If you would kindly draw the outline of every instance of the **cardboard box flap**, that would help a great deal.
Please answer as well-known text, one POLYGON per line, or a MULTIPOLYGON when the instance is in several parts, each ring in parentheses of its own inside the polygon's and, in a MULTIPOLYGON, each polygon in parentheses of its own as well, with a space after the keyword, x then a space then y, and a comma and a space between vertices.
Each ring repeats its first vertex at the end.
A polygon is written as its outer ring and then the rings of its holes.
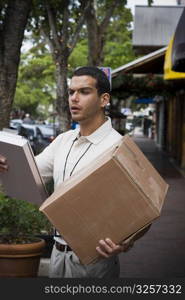
POLYGON ((119 148, 117 148, 114 154, 114 159, 116 159, 129 174, 133 180, 138 186, 144 192, 146 196, 154 206, 160 215, 165 196, 167 192, 169 186, 168 185, 152 165, 139 148, 128 135, 123 137, 123 141, 119 148))

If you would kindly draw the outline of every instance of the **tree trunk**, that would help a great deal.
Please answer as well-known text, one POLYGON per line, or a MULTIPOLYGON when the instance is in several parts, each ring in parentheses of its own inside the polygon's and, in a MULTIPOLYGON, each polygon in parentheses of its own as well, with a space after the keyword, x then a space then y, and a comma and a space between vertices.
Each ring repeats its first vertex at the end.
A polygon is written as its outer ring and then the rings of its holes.
POLYGON ((87 25, 88 37, 88 65, 93 66, 100 66, 103 62, 103 45, 104 47, 103 39, 104 39, 102 34, 100 33, 100 29, 96 19, 96 15, 94 7, 92 1, 91 6, 88 10, 86 16, 87 25))
POLYGON ((116 1, 112 1, 110 4, 108 9, 106 10, 105 15, 101 23, 98 22, 98 18, 96 16, 96 12, 95 5, 94 1, 91 1, 90 5, 88 6, 86 14, 86 18, 88 37, 88 64, 91 66, 103 66, 104 59, 104 55, 103 51, 105 43, 107 33, 107 29, 110 22, 110 19, 113 14, 115 9, 123 0, 118 0, 116 1))
POLYGON ((62 17, 59 21, 56 17, 57 15, 57 10, 55 6, 50 3, 52 1, 46 1, 45 5, 48 17, 48 31, 45 30, 45 26, 41 26, 41 32, 46 42, 49 46, 54 61, 56 65, 56 81, 57 85, 56 100, 56 110, 59 120, 60 126, 60 130, 63 132, 70 129, 71 117, 69 112, 68 101, 67 83, 68 63, 68 59, 74 48, 78 40, 80 32, 85 20, 85 15, 88 8, 90 4, 91 0, 85 1, 83 0, 79 1, 81 4, 81 11, 79 12, 77 21, 75 25, 71 24, 70 17, 70 0, 64 1, 65 5, 63 8, 62 17), (69 34, 71 25, 75 31, 71 34, 69 34), (62 18, 62 28, 58 25, 61 23, 62 18))
POLYGON ((5 9, 5 16, 3 22, 0 26, 0 41, 1 39, 0 48, 0 129, 9 126, 9 119, 14 97, 16 87, 17 79, 18 69, 20 58, 20 51, 24 35, 24 32, 31 7, 31 0, 16 0, 14 1, 8 1, 8 5, 5 9))
POLYGON ((70 127, 70 116, 68 102, 67 80, 67 74, 68 68, 67 70, 68 57, 63 56, 65 57, 61 57, 60 61, 57 62, 56 67, 56 80, 57 84, 56 101, 56 110, 58 115, 60 126, 61 131, 63 132, 69 129, 70 127))

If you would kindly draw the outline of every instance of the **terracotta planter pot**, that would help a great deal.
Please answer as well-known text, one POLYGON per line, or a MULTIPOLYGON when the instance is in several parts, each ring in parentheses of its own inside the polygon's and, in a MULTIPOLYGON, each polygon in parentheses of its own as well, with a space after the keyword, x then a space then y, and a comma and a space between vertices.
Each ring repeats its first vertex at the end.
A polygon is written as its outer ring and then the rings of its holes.
POLYGON ((38 269, 39 267, 40 257, 42 253, 45 246, 45 241, 40 239, 38 242, 31 243, 27 244, 0 244, 0 277, 37 277, 38 269))

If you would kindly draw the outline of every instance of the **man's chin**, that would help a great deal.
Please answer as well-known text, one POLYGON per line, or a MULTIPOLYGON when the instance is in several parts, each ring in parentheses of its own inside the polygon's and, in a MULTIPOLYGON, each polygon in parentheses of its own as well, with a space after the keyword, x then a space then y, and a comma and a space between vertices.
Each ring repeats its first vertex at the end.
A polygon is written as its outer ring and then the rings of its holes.
POLYGON ((82 120, 82 118, 80 118, 80 116, 71 115, 73 121, 78 122, 82 120))

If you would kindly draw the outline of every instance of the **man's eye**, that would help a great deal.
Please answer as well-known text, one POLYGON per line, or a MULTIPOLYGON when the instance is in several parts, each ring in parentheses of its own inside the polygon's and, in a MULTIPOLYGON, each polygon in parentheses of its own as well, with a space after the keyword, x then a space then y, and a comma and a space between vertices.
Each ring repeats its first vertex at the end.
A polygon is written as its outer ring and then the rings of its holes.
POLYGON ((71 95, 75 94, 74 93, 74 91, 72 90, 68 90, 68 94, 71 95))
POLYGON ((81 94, 86 95, 90 93, 92 91, 89 89, 85 89, 73 90, 69 89, 68 91, 68 95, 71 96, 76 92, 79 94, 81 94))
POLYGON ((84 89, 80 90, 80 93, 83 94, 89 94, 90 92, 90 90, 88 89, 84 89))

